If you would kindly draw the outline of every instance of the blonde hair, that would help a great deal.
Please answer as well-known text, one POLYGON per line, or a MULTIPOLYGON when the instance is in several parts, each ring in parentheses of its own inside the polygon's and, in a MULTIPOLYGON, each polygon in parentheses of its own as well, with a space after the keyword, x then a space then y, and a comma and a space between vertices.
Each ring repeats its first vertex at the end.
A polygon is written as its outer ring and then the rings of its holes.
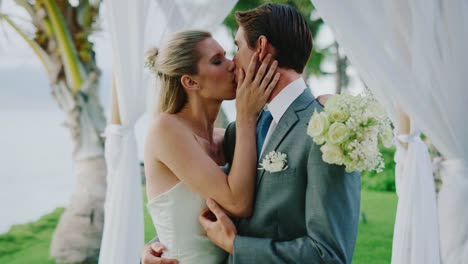
POLYGON ((160 82, 159 104, 158 108, 159 112, 169 113, 171 114, 179 112, 187 102, 187 94, 182 85, 181 81, 181 77, 186 74, 198 74, 198 69, 197 64, 201 57, 200 52, 196 50, 197 44, 207 38, 211 37, 210 32, 191 30, 174 33, 161 49, 154 47, 149 49, 145 54, 146 60, 145 65, 159 78, 160 82))

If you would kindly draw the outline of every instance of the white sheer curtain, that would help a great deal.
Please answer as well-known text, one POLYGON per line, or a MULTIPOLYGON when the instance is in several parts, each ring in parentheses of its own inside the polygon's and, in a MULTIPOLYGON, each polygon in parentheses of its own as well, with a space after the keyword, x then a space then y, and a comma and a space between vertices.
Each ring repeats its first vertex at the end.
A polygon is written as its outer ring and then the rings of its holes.
POLYGON ((114 75, 121 121, 122 125, 110 124, 106 130, 106 159, 108 170, 107 181, 108 187, 105 206, 105 223, 99 263, 123 263, 138 263, 144 242, 143 209, 143 204, 139 164, 134 130, 135 124, 145 110, 146 97, 148 88, 143 69, 143 55, 146 48, 151 45, 158 45, 167 34, 177 30, 189 28, 195 28, 209 30, 220 24, 234 6, 237 1, 233 0, 212 1, 204 0, 140 0, 136 1, 120 0, 104 1, 105 10, 112 43, 114 64, 114 75))
POLYGON ((384 1, 362 0, 312 0, 319 13, 327 24, 332 28, 338 41, 345 51, 351 62, 358 70, 364 81, 376 96, 386 107, 391 116, 395 121, 397 105, 401 106, 411 119, 411 134, 399 136, 403 141, 409 143, 407 151, 399 147, 396 157, 398 169, 396 177, 399 200, 394 233, 394 241, 392 259, 392 263, 439 263, 441 257, 443 263, 468 263, 468 208, 465 203, 468 199, 468 124, 467 106, 468 100, 468 75, 466 71, 468 67, 468 15, 468 0, 402 0, 384 1), (443 186, 439 194, 437 209, 429 157, 426 148, 419 138, 419 130, 426 134, 447 159, 444 163, 442 173, 443 186))
POLYGON ((105 222, 100 254, 99 263, 138 263, 140 253, 144 243, 143 214, 143 204, 139 164, 137 157, 137 151, 134 126, 139 117, 145 110, 145 104, 144 97, 145 91, 142 79, 143 67, 142 59, 144 51, 145 27, 149 4, 148 0, 131 1, 117 0, 104 1, 104 5, 113 48, 114 78, 121 122, 121 125, 109 125, 106 130, 106 160, 108 169, 107 182, 107 188, 105 207, 105 222))

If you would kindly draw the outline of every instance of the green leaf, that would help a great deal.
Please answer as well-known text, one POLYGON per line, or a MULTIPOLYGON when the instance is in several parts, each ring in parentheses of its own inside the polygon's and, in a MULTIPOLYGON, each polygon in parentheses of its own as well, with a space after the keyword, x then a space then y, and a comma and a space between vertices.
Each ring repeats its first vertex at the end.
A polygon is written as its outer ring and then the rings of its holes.
POLYGON ((15 0, 16 3, 20 6, 24 8, 24 9, 30 16, 32 19, 34 16, 34 12, 33 7, 28 1, 24 0, 15 0))
POLYGON ((47 14, 50 20, 51 24, 56 36, 62 60, 65 70, 65 74, 67 82, 73 93, 75 94, 79 91, 84 80, 82 73, 80 69, 82 67, 80 62, 76 48, 74 45, 72 38, 64 18, 61 13, 57 5, 56 1, 50 0, 45 0, 44 2, 47 14))
POLYGON ((27 34, 15 23, 8 16, 4 14, 0 14, 0 19, 2 19, 6 21, 26 42, 32 49, 34 52, 38 57, 44 66, 49 76, 53 76, 54 72, 54 65, 45 51, 41 48, 39 44, 27 36, 27 34))

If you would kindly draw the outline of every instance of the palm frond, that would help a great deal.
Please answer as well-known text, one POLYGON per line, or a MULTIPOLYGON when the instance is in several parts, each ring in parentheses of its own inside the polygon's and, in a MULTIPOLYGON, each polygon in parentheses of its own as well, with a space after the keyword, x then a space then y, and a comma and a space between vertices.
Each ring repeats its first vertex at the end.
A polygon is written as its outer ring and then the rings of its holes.
POLYGON ((24 9, 30 16, 32 19, 34 16, 34 12, 32 4, 30 3, 26 0, 15 0, 16 3, 20 6, 24 8, 24 9))
POLYGON ((62 56, 61 57, 65 71, 66 80, 73 93, 76 94, 80 89, 83 83, 83 77, 81 69, 81 65, 76 48, 74 45, 72 37, 69 31, 64 18, 59 9, 57 5, 56 1, 50 0, 45 0, 44 2, 47 14, 49 18, 56 37, 56 40, 62 56))
POLYGON ((49 76, 53 76, 54 70, 53 64, 48 55, 39 45, 38 43, 37 43, 33 40, 12 20, 11 20, 9 16, 4 14, 0 14, 0 19, 2 19, 12 27, 20 36, 32 49, 34 52, 38 57, 43 64, 49 76))

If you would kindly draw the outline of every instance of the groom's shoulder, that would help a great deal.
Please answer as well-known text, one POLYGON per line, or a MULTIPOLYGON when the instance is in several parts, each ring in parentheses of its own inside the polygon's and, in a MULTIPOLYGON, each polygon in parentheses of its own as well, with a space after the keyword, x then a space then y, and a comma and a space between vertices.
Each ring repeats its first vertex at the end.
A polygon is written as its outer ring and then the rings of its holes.
POLYGON ((235 122, 231 122, 226 128, 224 135, 224 145, 223 143, 225 158, 228 163, 232 163, 234 152, 235 147, 236 135, 235 122))
POLYGON ((224 135, 225 143, 231 144, 234 140, 235 141, 236 128, 236 124, 234 120, 233 122, 229 123, 225 130, 224 135))
POLYGON ((323 106, 321 106, 317 99, 313 97, 310 97, 305 99, 305 103, 303 109, 299 110, 301 111, 296 112, 299 118, 303 119, 304 118, 310 118, 314 111, 320 112, 323 111, 323 106))
POLYGON ((233 122, 229 123, 224 131, 224 137, 227 138, 233 135, 235 135, 236 129, 236 124, 234 120, 233 122))
POLYGON ((231 122, 227 125, 226 129, 226 133, 228 130, 233 130, 234 129, 235 131, 235 126, 236 122, 234 121, 232 122, 231 122))

